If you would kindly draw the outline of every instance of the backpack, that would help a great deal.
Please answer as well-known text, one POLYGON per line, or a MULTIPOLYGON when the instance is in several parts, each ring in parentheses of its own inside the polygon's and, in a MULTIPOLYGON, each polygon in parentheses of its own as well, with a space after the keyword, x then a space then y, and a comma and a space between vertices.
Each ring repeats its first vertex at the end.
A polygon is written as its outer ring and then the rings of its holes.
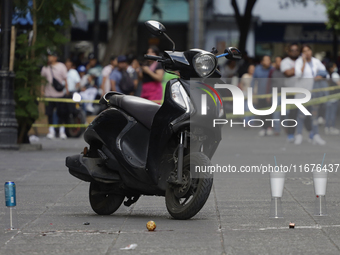
POLYGON ((119 83, 119 86, 121 90, 124 94, 130 94, 134 89, 134 83, 132 79, 128 73, 127 71, 121 71, 122 77, 119 83))

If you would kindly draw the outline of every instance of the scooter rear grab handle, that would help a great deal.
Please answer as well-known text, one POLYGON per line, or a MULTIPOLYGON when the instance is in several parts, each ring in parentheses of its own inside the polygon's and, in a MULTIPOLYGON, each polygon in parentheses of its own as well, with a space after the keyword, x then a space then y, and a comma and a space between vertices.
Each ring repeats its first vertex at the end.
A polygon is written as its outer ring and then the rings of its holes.
POLYGON ((121 93, 116 91, 109 91, 111 92, 107 92, 100 100, 99 103, 102 104, 107 105, 109 102, 110 98, 114 95, 118 94, 119 95, 125 95, 121 93))

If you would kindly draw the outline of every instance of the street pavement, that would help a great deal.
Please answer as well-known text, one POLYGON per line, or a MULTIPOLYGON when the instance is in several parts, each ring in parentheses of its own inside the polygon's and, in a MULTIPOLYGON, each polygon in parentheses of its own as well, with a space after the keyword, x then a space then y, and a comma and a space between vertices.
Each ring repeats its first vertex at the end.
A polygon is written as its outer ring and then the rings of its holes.
MULTIPOLYGON (((86 144, 82 139, 55 140, 51 141, 41 137, 40 142, 44 148, 40 151, 0 151, 0 254, 142 254, 340 254, 340 220, 339 216, 340 168, 337 173, 329 173, 326 199, 328 215, 323 217, 314 216, 314 193, 312 173, 287 173, 282 202, 284 219, 270 219, 269 214, 271 195, 270 190, 269 173, 221 173, 215 174, 213 189, 207 202, 199 214, 190 220, 180 221, 172 219, 166 210, 164 197, 141 197, 138 202, 130 207, 121 206, 118 211, 109 216, 99 216, 92 211, 88 199, 89 184, 81 181, 70 175, 65 165, 66 156, 80 153, 86 144), (7 231, 8 219, 5 204, 3 183, 10 180, 15 182, 17 187, 17 210, 19 230, 7 231), (158 225, 155 232, 148 232, 145 225, 151 219, 158 225), (138 244, 134 250, 119 250, 130 244, 138 244), (290 230, 288 226, 291 221, 297 226, 290 230)), ((213 164, 239 166, 268 164, 275 165, 274 155, 278 165, 321 163, 325 153, 325 164, 340 163, 340 136, 326 136, 326 146, 316 146, 305 141, 299 146, 286 142, 284 135, 273 137, 257 137, 258 129, 251 129, 223 127, 223 140, 213 159, 213 164)))

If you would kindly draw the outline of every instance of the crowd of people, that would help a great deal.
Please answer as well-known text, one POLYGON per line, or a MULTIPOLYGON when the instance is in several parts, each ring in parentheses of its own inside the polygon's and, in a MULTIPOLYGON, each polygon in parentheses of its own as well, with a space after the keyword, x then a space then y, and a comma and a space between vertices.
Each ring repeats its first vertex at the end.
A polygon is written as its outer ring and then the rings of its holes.
MULTIPOLYGON (((125 94, 138 96, 158 102, 162 101, 163 95, 164 79, 164 71, 160 63, 149 60, 141 63, 132 55, 111 56, 109 65, 102 67, 92 52, 89 54, 87 60, 81 59, 74 60, 70 57, 63 63, 58 61, 58 57, 56 51, 48 50, 48 65, 43 67, 40 74, 47 80, 46 86, 42 86, 42 95, 51 98, 72 98, 72 95, 76 92, 80 94, 82 100, 95 100, 110 91, 116 91, 125 94), (56 83, 62 84, 63 88, 61 91, 57 91, 56 83)), ((45 113, 48 117, 48 124, 55 124, 54 118, 55 111, 60 125, 67 124, 67 117, 72 111, 72 105, 61 102, 49 102, 46 106, 45 113)), ((159 49, 155 46, 150 46, 146 53, 149 55, 160 56, 159 49)), ((89 114, 96 113, 92 103, 84 103, 84 110, 89 114)), ((49 127, 48 138, 52 139, 56 137, 56 133, 54 127, 49 127)), ((65 129, 62 125, 59 129, 59 138, 66 139, 65 129)))
MULTIPOLYGON (((257 65, 247 58, 238 65, 234 60, 227 62, 225 66, 221 68, 222 76, 227 79, 230 83, 240 87, 246 96, 249 87, 252 87, 255 95, 263 95, 272 93, 272 88, 276 87, 279 94, 282 87, 300 87, 312 91, 312 98, 317 98, 340 92, 334 88, 331 90, 319 90, 313 93, 313 90, 333 86, 340 86, 340 78, 336 63, 332 62, 329 58, 325 58, 322 62, 313 56, 312 48, 306 44, 301 46, 294 43, 288 46, 287 57, 283 58, 279 56, 275 57, 273 63, 270 56, 266 55, 262 57, 260 63, 257 65)), ((309 139, 315 144, 323 145, 326 143, 321 137, 319 133, 318 127, 321 123, 325 125, 324 131, 325 135, 338 135, 340 132, 336 127, 336 120, 338 104, 338 99, 330 99, 326 103, 312 105, 307 108, 312 114, 312 116, 306 116, 298 109, 289 110, 288 119, 293 119, 297 121, 297 127, 285 128, 288 141, 300 145, 303 141, 303 132, 304 126, 309 133, 309 139)), ((281 129, 280 122, 276 121, 273 127, 264 119, 270 119, 270 116, 260 116, 264 123, 259 133, 260 136, 280 135, 281 129)), ((267 108, 272 105, 272 98, 259 98, 253 102, 257 109, 267 108)), ((278 111, 272 114, 272 119, 281 119, 280 112, 278 111)), ((301 93, 290 96, 297 98, 304 97, 301 93)), ((253 117, 245 117, 246 124, 253 117)), ((248 110, 247 99, 245 105, 245 110, 248 110)), ((278 98, 278 106, 281 102, 280 95, 278 98)))
MULTIPOLYGON (((160 63, 148 60, 142 63, 132 55, 111 56, 109 65, 102 67, 99 63, 94 54, 90 53, 86 59, 80 58, 74 60, 70 58, 63 63, 59 62, 56 52, 48 50, 48 65, 42 68, 41 75, 47 79, 47 85, 42 87, 42 93, 45 97, 60 98, 72 98, 72 93, 79 92, 83 100, 92 100, 97 99, 110 91, 115 91, 125 94, 133 95, 160 102, 162 100, 166 81, 174 77, 167 77, 160 63), (56 90, 55 83, 63 84, 64 89, 60 91, 56 90)), ((311 46, 305 44, 301 46, 294 43, 287 48, 287 56, 284 58, 277 56, 272 60, 270 55, 264 55, 256 66, 255 61, 245 54, 241 61, 229 60, 219 68, 226 82, 241 87, 246 97, 249 86, 253 88, 253 94, 258 95, 271 94, 272 88, 276 87, 279 94, 282 87, 300 87, 310 90, 331 86, 340 86, 340 77, 335 63, 326 57, 323 62, 313 57, 311 46)), ((302 133, 305 126, 309 134, 309 138, 313 143, 322 145, 326 144, 319 134, 318 124, 325 122, 325 135, 338 135, 340 131, 335 127, 338 104, 338 99, 333 99, 324 104, 318 104, 308 107, 313 116, 306 116, 297 109, 290 110, 287 118, 297 120, 297 127, 284 128, 289 141, 300 145, 303 141, 302 133)), ((67 124, 67 116, 72 110, 68 104, 59 102, 50 102, 45 106, 49 124, 54 124, 54 110, 56 109, 59 124, 67 124)), ((273 127, 265 120, 271 116, 262 116, 264 124, 258 135, 263 136, 279 135, 281 131, 280 122, 276 121, 273 127)), ((259 98, 253 100, 254 106, 258 109, 270 107, 272 103, 272 98, 259 98)), ((159 49, 155 46, 150 46, 147 51, 148 55, 160 56, 159 49)), ((338 92, 335 90, 312 93, 313 98, 327 95, 338 92)), ((96 112, 92 103, 85 103, 84 110, 89 114, 96 112)), ((61 126, 59 130, 59 137, 66 140, 65 128, 61 126)), ((47 137, 51 139, 56 137, 54 128, 50 127, 47 137)), ((273 112, 272 119, 281 119, 280 112, 273 112)), ((244 123, 248 123, 252 116, 247 116, 244 123)), ((248 103, 245 99, 245 110, 248 111, 248 103)), ((281 102, 282 97, 278 96, 278 106, 281 102)), ((299 93, 295 97, 300 97, 299 93)))

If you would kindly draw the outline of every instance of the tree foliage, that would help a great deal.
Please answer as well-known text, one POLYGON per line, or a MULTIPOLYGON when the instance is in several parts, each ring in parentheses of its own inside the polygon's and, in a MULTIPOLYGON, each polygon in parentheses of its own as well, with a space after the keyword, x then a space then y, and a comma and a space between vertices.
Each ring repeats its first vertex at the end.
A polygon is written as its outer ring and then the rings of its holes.
POLYGON ((340 0, 324 0, 322 1, 326 8, 326 12, 328 17, 327 27, 330 28, 332 28, 338 31, 340 31, 340 0))
POLYGON ((57 48, 68 41, 64 34, 66 28, 71 25, 70 19, 70 15, 74 14, 74 10, 73 6, 76 5, 81 8, 84 7, 80 0, 60 0, 56 1, 44 0, 35 0, 31 1, 23 0, 14 0, 16 13, 24 17, 29 11, 33 18, 32 32, 27 32, 27 28, 23 29, 20 25, 17 28, 18 32, 18 36, 16 41, 15 62, 14 70, 16 75, 14 83, 15 89, 16 115, 19 126, 19 135, 18 143, 23 142, 25 135, 28 131, 35 120, 39 117, 38 106, 36 99, 40 94, 40 88, 44 80, 40 75, 41 66, 46 65, 46 52, 47 48, 52 47, 57 48))

